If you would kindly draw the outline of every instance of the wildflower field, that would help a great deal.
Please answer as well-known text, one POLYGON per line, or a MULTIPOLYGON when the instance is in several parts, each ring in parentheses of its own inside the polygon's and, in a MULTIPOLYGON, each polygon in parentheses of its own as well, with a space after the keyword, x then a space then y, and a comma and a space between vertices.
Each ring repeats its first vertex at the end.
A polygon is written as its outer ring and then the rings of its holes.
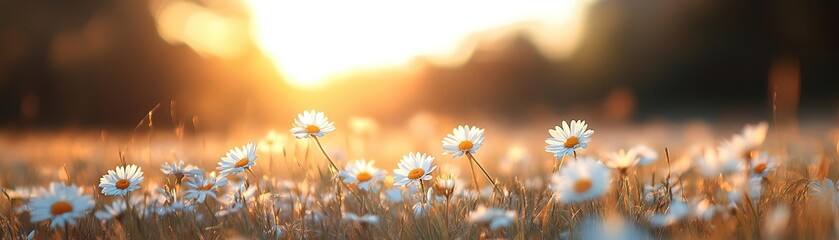
MULTIPOLYGON (((832 239, 839 236, 837 185, 830 178, 835 167, 836 145, 828 140, 806 139, 808 148, 792 147, 768 122, 744 123, 732 132, 701 125, 705 138, 672 137, 684 132, 697 132, 696 126, 620 131, 581 120, 555 119, 551 126, 522 126, 518 129, 498 130, 475 121, 474 126, 454 124, 441 129, 409 129, 394 135, 363 133, 371 130, 360 122, 342 130, 321 111, 304 111, 286 124, 291 128, 232 138, 185 133, 181 127, 172 132, 137 131, 127 134, 91 133, 41 134, 6 134, 2 139, 0 222, 0 239, 832 239), (540 135, 515 133, 526 129, 540 135)), ((152 128, 151 113, 137 128, 152 128)))

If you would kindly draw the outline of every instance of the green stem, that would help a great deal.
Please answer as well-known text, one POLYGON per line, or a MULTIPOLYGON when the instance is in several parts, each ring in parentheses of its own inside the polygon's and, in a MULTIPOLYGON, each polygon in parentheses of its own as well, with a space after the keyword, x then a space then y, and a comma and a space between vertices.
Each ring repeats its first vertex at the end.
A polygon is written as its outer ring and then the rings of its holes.
POLYGON ((499 196, 503 197, 503 194, 497 186, 496 182, 494 180, 482 166, 474 157, 471 153, 467 152, 466 153, 466 154, 471 160, 475 162, 484 174, 485 176, 493 185, 494 190, 499 194, 499 196))

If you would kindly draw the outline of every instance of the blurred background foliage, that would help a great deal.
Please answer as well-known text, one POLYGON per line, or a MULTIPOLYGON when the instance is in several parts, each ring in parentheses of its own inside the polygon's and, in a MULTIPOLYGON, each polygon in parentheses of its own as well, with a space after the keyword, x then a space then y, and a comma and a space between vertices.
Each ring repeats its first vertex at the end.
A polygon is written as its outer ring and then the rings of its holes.
MULTIPOLYGON (((387 15, 388 6, 321 3, 312 19, 283 18, 264 20, 257 10, 270 17, 273 9, 257 8, 257 1, 176 0, 106 1, 0 0, 0 126, 6 129, 116 128, 130 130, 159 102, 161 112, 173 113, 179 118, 201 122, 207 129, 224 129, 234 122, 248 121, 257 124, 285 123, 303 109, 318 108, 339 119, 357 115, 378 118, 383 124, 404 122, 421 111, 459 118, 487 118, 511 124, 558 115, 629 123, 661 119, 677 120, 700 119, 709 121, 773 119, 773 109, 785 118, 835 122, 839 116, 839 5, 837 1, 770 0, 766 1, 692 0, 685 1, 641 0, 558 1, 572 6, 556 13, 558 17, 575 16, 567 25, 528 32, 528 25, 513 21, 475 29, 477 33, 467 33, 473 41, 458 48, 461 60, 454 64, 444 63, 418 54, 401 63, 354 69, 333 80, 302 87, 285 74, 269 43, 291 39, 311 43, 304 52, 314 63, 336 59, 352 59, 393 49, 362 49, 353 57, 341 51, 354 45, 329 47, 331 42, 385 39, 419 30, 435 33, 433 27, 467 22, 493 13, 482 5, 434 5, 425 17, 410 16, 415 26, 399 26, 398 14, 387 15), (352 28, 344 32, 323 27, 381 12, 370 24, 393 22, 394 31, 366 32, 352 28), (276 39, 253 33, 283 31, 282 26, 299 26, 306 31, 324 31, 333 35, 282 35, 276 39), (434 19, 438 10, 456 17, 434 19), (546 47, 556 42, 559 50, 546 47)), ((397 50, 401 42, 390 42, 397 50)), ((284 17, 281 5, 276 14, 284 17)), ((172 123, 160 120, 161 127, 172 123)))

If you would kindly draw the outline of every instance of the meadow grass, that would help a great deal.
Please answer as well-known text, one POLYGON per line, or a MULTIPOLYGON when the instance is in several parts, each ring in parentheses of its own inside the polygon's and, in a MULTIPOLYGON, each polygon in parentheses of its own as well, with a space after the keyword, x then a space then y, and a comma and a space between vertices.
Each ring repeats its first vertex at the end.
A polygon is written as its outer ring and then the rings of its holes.
MULTIPOLYGON (((431 200, 417 187, 394 187, 392 177, 376 183, 369 191, 360 189, 352 183, 342 183, 326 158, 336 153, 320 149, 311 138, 296 140, 274 150, 259 153, 258 164, 246 172, 226 177, 233 183, 217 192, 218 199, 210 198, 204 203, 184 201, 187 206, 167 214, 158 214, 158 210, 184 197, 180 195, 170 199, 161 195, 158 189, 181 194, 186 188, 176 177, 163 175, 159 170, 162 163, 182 159, 207 171, 213 171, 221 150, 231 146, 227 140, 207 141, 207 137, 152 138, 152 131, 146 140, 136 134, 106 137, 93 134, 56 138, 48 134, 11 145, 2 163, 3 173, 0 179, 4 195, 0 203, 0 239, 23 239, 33 232, 36 239, 68 238, 75 239, 394 239, 581 239, 608 236, 626 239, 831 239, 837 237, 836 188, 831 186, 828 192, 813 193, 813 183, 829 181, 834 153, 820 155, 817 161, 808 161, 817 155, 773 155, 780 165, 759 183, 758 197, 747 189, 735 192, 742 195, 742 200, 732 200, 732 188, 740 188, 728 173, 709 178, 697 172, 694 162, 698 160, 685 150, 677 155, 659 146, 652 147, 662 154, 654 165, 629 167, 625 172, 613 171, 608 192, 588 201, 566 202, 558 198, 551 179, 555 172, 549 167, 575 161, 573 155, 537 164, 537 168, 517 169, 508 174, 496 174, 501 170, 490 165, 487 170, 497 176, 498 191, 479 173, 473 180, 466 157, 451 160, 438 154, 435 164, 455 163, 432 174, 436 178, 451 171, 457 174, 457 187, 450 196, 434 187, 434 180, 424 182, 422 188, 433 188, 431 200), (27 204, 31 195, 25 190, 47 186, 51 181, 78 185, 97 202, 90 212, 68 227, 50 228, 49 221, 31 222, 27 204), (110 169, 125 164, 138 164, 147 175, 141 189, 131 193, 127 210, 115 215, 113 220, 100 220, 92 213, 122 197, 102 195, 95 181, 110 169), (498 228, 470 220, 470 216, 479 206, 515 212, 513 221, 498 228), (686 202, 688 213, 675 216, 664 225, 650 222, 657 213, 667 216, 674 201, 686 202), (662 182, 663 194, 653 194, 650 201, 644 187, 662 182), (235 199, 219 200, 240 190, 255 189, 253 194, 235 199), (376 216, 377 220, 369 222, 348 220, 347 214, 376 216), (431 207, 420 216, 414 213, 414 205, 428 200, 431 207), (245 203, 241 208, 218 214, 230 209, 234 202, 245 203), (398 189, 398 196, 388 195, 390 189, 398 189), (481 190, 474 190, 475 181, 480 181, 481 190), (172 144, 183 150, 172 151, 172 144), (31 149, 50 146, 56 149, 31 149)), ((390 172, 396 167, 395 161, 381 161, 375 165, 390 172)), ((352 159, 346 156, 333 157, 339 169, 352 159)), ((476 157, 486 163, 500 161, 500 157, 484 158, 478 153, 476 157)), ((609 138, 608 133, 598 133, 600 138, 609 138)), ((542 161, 547 158, 535 158, 529 161, 542 161)))

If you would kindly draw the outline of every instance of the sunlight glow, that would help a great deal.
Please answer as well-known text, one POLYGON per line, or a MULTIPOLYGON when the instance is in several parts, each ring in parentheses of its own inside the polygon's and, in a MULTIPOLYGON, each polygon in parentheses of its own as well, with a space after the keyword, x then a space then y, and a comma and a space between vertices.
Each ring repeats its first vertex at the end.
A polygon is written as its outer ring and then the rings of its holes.
POLYGON ((479 38, 483 41, 508 35, 512 32, 521 32, 528 35, 547 56, 554 58, 568 57, 579 42, 586 10, 592 0, 526 1, 447 1, 437 0, 412 2, 377 0, 339 1, 317 1, 248 0, 251 13, 251 31, 257 46, 273 60, 278 70, 286 81, 300 87, 312 87, 320 85, 330 79, 339 78, 356 70, 401 66, 416 57, 423 57, 437 64, 449 66, 461 64, 469 57, 479 38))

